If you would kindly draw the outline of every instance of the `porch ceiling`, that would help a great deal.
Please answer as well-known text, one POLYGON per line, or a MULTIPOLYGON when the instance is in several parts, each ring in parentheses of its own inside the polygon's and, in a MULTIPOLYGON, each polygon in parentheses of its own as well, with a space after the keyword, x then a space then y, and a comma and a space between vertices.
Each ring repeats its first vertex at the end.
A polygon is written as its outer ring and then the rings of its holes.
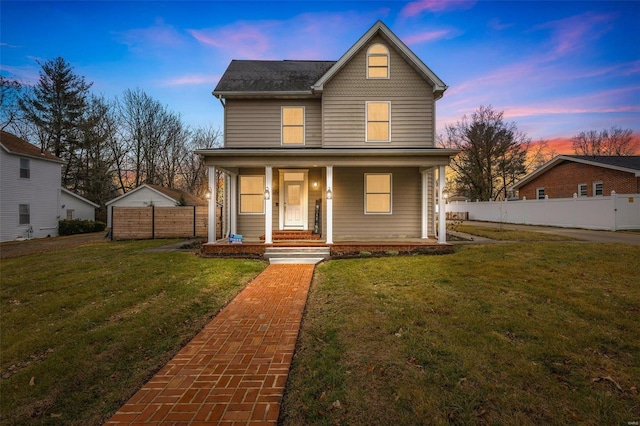
POLYGON ((282 167, 292 166, 299 167, 322 167, 326 166, 349 167, 431 167, 449 164, 451 157, 455 156, 459 151, 455 150, 436 148, 403 148, 345 149, 308 148, 304 149, 219 149, 197 150, 196 153, 204 157, 206 165, 220 167, 258 167, 268 165, 282 167))

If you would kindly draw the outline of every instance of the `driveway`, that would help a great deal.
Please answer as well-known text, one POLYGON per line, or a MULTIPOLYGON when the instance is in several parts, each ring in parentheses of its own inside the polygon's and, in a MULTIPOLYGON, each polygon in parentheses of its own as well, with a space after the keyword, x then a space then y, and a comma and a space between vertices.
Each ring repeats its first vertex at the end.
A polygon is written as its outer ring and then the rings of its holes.
POLYGON ((582 229, 553 227, 511 224, 501 224, 490 222, 466 221, 463 223, 473 226, 495 227, 500 226, 505 229, 538 232, 565 236, 589 242, 600 243, 620 243, 640 246, 640 232, 622 231, 613 232, 613 231, 590 230, 582 229))

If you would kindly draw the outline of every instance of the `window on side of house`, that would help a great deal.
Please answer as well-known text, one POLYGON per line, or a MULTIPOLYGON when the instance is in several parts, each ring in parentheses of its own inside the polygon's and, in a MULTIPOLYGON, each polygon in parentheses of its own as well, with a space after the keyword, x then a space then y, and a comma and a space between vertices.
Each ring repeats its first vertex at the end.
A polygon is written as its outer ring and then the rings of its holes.
POLYGON ((265 192, 264 176, 239 176, 240 207, 239 212, 241 214, 264 214, 264 190, 265 192))
POLYGON ((366 102, 366 141, 371 142, 388 142, 391 140, 390 136, 391 106, 391 102, 366 102))
POLYGON ((66 219, 69 220, 73 220, 74 218, 74 209, 67 209, 66 212, 66 219))
POLYGON ((545 188, 537 188, 536 191, 536 198, 539 199, 545 199, 545 188))
POLYGON ((25 158, 20 158, 20 178, 29 179, 30 179, 30 160, 25 158))
POLYGON ((596 196, 602 196, 603 194, 603 183, 601 182, 594 182, 593 185, 593 195, 596 196))
POLYGON ((373 44, 367 51, 367 79, 389 79, 389 51, 387 47, 382 44, 373 44))
POLYGON ((375 173, 377 174, 365 174, 365 214, 392 214, 392 174, 388 173, 381 174, 375 173))
POLYGON ((30 205, 28 204, 19 204, 19 225, 29 225, 30 223, 30 205))
POLYGON ((583 183, 582 184, 578 184, 578 191, 577 193, 579 197, 585 197, 588 195, 587 192, 587 184, 583 183))
POLYGON ((305 142, 305 111, 304 107, 282 107, 282 145, 303 145, 305 142))

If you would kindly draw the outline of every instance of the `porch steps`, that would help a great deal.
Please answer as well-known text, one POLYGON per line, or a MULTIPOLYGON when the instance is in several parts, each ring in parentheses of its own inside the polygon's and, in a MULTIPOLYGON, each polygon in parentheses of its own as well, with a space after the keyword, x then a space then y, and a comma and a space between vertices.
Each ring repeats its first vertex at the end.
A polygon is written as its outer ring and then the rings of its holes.
POLYGON ((269 260, 270 264, 315 264, 330 257, 330 247, 267 247, 265 249, 264 258, 269 260))
MULTIPOLYGON (((319 240, 321 235, 315 234, 310 230, 305 231, 291 230, 274 230, 272 233, 272 241, 281 241, 304 240, 319 240)), ((265 241, 265 235, 260 236, 260 240, 265 241)))

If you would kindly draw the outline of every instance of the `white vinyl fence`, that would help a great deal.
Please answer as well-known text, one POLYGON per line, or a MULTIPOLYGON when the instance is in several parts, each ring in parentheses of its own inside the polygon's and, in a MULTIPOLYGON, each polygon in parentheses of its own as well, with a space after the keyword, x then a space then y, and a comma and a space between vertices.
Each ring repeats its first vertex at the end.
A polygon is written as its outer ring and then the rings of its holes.
POLYGON ((540 225, 601 230, 621 230, 640 229, 640 194, 617 194, 613 191, 611 196, 585 197, 579 197, 556 199, 503 201, 485 202, 453 202, 446 205, 447 216, 456 216, 455 213, 465 213, 469 220, 535 225, 540 225))

